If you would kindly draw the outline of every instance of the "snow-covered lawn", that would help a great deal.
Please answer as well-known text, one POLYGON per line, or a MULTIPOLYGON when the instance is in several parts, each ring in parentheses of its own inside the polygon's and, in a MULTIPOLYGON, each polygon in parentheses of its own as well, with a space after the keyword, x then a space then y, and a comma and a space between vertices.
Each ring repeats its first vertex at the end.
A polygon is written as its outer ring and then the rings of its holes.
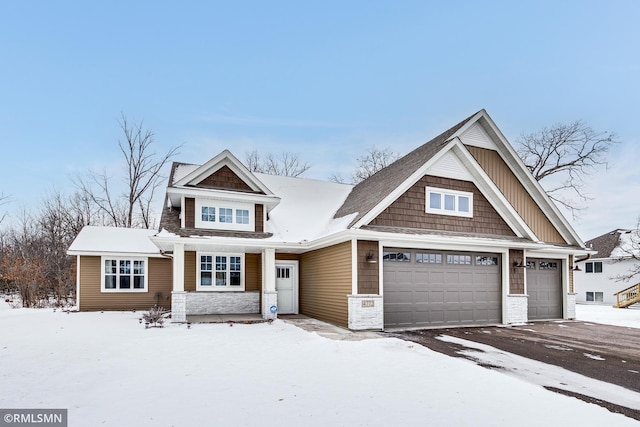
POLYGON ((577 320, 619 326, 623 326, 636 328, 640 328, 640 303, 625 309, 614 308, 609 305, 596 305, 578 304, 576 307, 576 314, 577 320))
POLYGON ((10 309, 0 302, 0 408, 69 408, 69 426, 292 426, 509 426, 570 425, 592 426, 613 425, 637 425, 637 421, 506 375, 479 367, 469 361, 445 356, 413 343, 391 338, 356 341, 334 341, 300 329, 281 320, 271 324, 237 325, 170 325, 161 329, 146 329, 138 323, 139 313, 66 313, 49 310, 10 309))

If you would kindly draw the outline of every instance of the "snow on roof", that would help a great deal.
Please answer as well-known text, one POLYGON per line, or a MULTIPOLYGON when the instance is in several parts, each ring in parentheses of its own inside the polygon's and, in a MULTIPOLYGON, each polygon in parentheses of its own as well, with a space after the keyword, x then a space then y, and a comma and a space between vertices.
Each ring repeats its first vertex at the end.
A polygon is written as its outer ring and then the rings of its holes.
POLYGON ((89 253, 129 253, 152 254, 159 254, 159 250, 149 238, 157 233, 157 230, 91 226, 85 226, 72 243, 67 252, 71 255, 77 255, 89 253))
POLYGON ((610 258, 619 258, 640 257, 640 230, 618 230, 619 236, 618 245, 611 251, 610 258))
POLYGON ((200 167, 200 165, 186 164, 178 164, 175 169, 173 175, 173 182, 169 183, 171 185, 183 178, 200 167))
POLYGON ((276 195, 281 198, 281 202, 269 214, 269 219, 265 225, 265 231, 274 234, 270 239, 286 242, 296 242, 315 239, 347 228, 354 216, 350 215, 342 218, 334 219, 334 215, 354 187, 352 185, 301 178, 278 176, 259 173, 253 174, 276 195))

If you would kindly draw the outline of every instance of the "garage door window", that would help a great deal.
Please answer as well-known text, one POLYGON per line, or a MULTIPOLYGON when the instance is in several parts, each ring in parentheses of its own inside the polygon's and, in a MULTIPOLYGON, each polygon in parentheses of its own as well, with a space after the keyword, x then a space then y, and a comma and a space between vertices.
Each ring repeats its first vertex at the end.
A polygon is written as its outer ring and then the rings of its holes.
POLYGON ((417 254, 416 252, 416 262, 419 263, 438 264, 442 264, 442 254, 430 253, 422 253, 418 252, 417 254))
POLYGON ((447 264, 462 265, 471 265, 471 256, 469 255, 460 255, 454 254, 456 255, 447 255, 447 264))
POLYGON ((526 268, 529 269, 535 269, 536 267, 536 262, 534 261, 527 261, 526 264, 526 268))
POLYGON ((383 261, 398 262, 409 262, 411 261, 410 252, 389 252, 385 251, 384 253, 383 251, 383 261))
POLYGON ((542 270, 557 270, 558 268, 558 263, 556 262, 540 261, 539 265, 539 269, 542 270))
POLYGON ((498 264, 498 258, 493 256, 476 256, 476 265, 483 266, 497 266, 498 264))

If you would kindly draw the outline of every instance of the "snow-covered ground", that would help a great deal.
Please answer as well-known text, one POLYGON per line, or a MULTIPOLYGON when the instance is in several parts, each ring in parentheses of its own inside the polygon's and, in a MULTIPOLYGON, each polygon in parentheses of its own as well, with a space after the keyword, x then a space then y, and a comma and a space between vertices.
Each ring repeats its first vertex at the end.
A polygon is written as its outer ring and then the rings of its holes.
MULTIPOLYGON (((69 408, 69 426, 208 426, 392 426, 396 425, 471 426, 607 425, 636 426, 637 421, 612 413, 601 407, 548 391, 541 387, 513 377, 479 367, 469 361, 445 356, 412 343, 390 338, 356 341, 334 341, 303 330, 282 321, 271 324, 237 325, 171 325, 161 329, 146 329, 138 323, 139 313, 66 313, 50 310, 12 309, 0 302, 0 408, 69 408)), ((580 306, 579 317, 585 315, 580 306)))
POLYGON ((611 305, 598 305, 578 304, 576 307, 576 318, 583 321, 636 328, 640 328, 640 304, 636 304, 628 308, 624 309, 613 308, 611 305))

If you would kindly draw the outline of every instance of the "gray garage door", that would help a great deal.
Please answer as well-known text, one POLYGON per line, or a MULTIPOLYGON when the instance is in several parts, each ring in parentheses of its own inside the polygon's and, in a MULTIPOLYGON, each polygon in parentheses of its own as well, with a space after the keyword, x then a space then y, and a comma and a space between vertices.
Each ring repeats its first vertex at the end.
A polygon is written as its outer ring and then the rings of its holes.
POLYGON ((547 259, 539 259, 527 258, 527 267, 526 272, 528 300, 528 316, 529 320, 537 320, 558 319, 562 318, 562 282, 561 278, 562 264, 561 260, 547 259))
POLYGON ((385 248, 383 260, 384 300, 384 320, 385 328, 434 327, 495 324, 501 322, 501 291, 500 254, 392 249, 385 248))

